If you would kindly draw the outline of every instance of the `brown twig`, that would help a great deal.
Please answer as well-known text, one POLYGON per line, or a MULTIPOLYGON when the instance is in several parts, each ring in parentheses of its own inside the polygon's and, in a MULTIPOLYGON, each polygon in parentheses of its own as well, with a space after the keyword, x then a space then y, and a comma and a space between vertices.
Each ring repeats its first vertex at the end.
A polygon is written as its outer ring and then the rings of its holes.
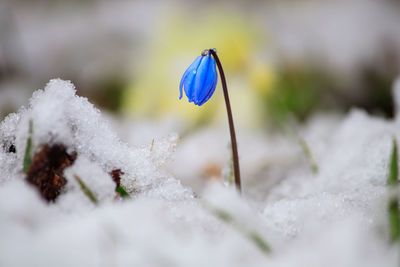
POLYGON ((216 49, 209 49, 209 53, 213 56, 216 61, 221 79, 224 96, 227 112, 230 132, 232 149, 233 161, 235 181, 236 186, 239 192, 241 192, 241 184, 240 171, 238 154, 236 136, 235 132, 234 125, 229 97, 226 82, 225 75, 220 61, 216 53, 216 49))

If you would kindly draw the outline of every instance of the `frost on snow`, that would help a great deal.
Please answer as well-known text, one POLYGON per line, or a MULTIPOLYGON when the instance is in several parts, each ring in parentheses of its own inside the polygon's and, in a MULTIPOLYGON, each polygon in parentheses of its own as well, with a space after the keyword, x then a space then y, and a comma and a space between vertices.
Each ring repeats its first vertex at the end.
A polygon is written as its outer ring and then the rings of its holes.
MULTIPOLYGON (((13 144, 16 148, 16 156, 12 153, 6 153, 2 155, 5 159, 3 168, 20 177, 28 136, 29 121, 33 123, 33 154, 38 153, 44 145, 52 146, 57 145, 65 146, 69 154, 77 154, 77 163, 67 171, 67 181, 72 181, 71 177, 76 174, 89 183, 96 182, 93 186, 97 188, 98 192, 104 199, 106 194, 112 200, 112 178, 104 177, 114 169, 120 169, 124 174, 121 182, 128 192, 133 192, 145 194, 152 194, 157 191, 160 197, 169 198, 186 198, 190 196, 189 191, 179 186, 179 183, 175 180, 177 191, 162 190, 163 186, 169 186, 173 178, 157 170, 157 165, 164 160, 162 156, 153 156, 153 154, 159 154, 164 151, 155 151, 151 155, 142 149, 132 148, 120 141, 110 128, 97 109, 84 98, 76 96, 74 86, 69 82, 58 80, 51 80, 44 90, 37 90, 32 97, 28 108, 22 108, 18 113, 8 116, 1 125, 1 137, 3 145, 3 154, 13 144)), ((0 177, 0 184, 11 177, 3 173, 0 177)), ((69 191, 76 191, 71 186, 69 191)))
MULTIPOLYGON (((187 136, 179 146, 176 134, 136 148, 121 141, 97 109, 84 98, 76 96, 74 87, 69 81, 51 80, 44 90, 35 91, 28 106, 5 118, 0 127, 0 266, 259 266, 397 266, 399 254, 398 244, 390 245, 387 210, 388 194, 386 182, 393 135, 400 141, 399 117, 389 120, 373 117, 360 110, 353 110, 345 118, 332 120, 323 115, 314 118, 299 133, 306 141, 319 170, 316 175, 312 172, 297 144, 288 138, 269 136, 239 136, 243 174, 244 195, 240 197, 233 190, 218 183, 210 183, 197 188, 198 198, 188 186, 182 186, 178 179, 190 184, 201 176, 200 164, 207 162, 207 152, 217 159, 224 159, 227 153, 217 149, 221 139, 220 132, 210 131, 205 134, 187 136), (33 125, 31 158, 32 164, 27 175, 23 170, 30 121, 33 125), (42 196, 49 184, 57 187, 57 194, 47 202, 42 196), (172 164, 174 176, 163 168, 171 154, 178 160, 172 164), (118 183, 130 194, 130 198, 122 200, 115 190, 118 183), (65 158, 59 162, 52 162, 51 151, 55 151, 65 158), (211 144, 206 139, 218 142, 208 151, 198 143, 211 144), (82 182, 96 198, 95 203, 82 188, 82 182), (272 249, 270 253, 263 249, 263 241, 272 249), (40 158, 43 165, 35 165, 35 158, 40 158)), ((400 84, 396 83, 394 96, 399 111, 400 84)))

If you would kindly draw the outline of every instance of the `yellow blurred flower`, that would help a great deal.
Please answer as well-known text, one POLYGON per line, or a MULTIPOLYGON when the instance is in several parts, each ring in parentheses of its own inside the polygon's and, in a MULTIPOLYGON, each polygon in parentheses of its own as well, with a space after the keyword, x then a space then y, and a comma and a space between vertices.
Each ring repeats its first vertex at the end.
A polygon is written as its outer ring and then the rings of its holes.
POLYGON ((276 73, 273 68, 265 63, 259 62, 258 63, 252 64, 249 71, 250 75, 250 83, 254 89, 255 89, 257 94, 266 95, 268 95, 273 89, 277 79, 276 73))
POLYGON ((241 113, 241 109, 246 109, 244 113, 252 118, 260 117, 251 113, 260 112, 257 107, 253 108, 256 104, 254 94, 269 89, 274 79, 274 71, 265 64, 259 63, 255 65, 253 53, 259 44, 261 34, 248 18, 241 17, 236 13, 231 13, 224 11, 209 10, 202 14, 190 16, 183 12, 177 12, 170 17, 160 21, 161 25, 158 32, 154 33, 154 39, 147 48, 146 61, 134 76, 135 78, 125 92, 123 107, 124 111, 139 116, 145 116, 162 117, 168 115, 175 115, 196 123, 215 121, 220 117, 221 109, 224 105, 219 82, 214 97, 201 107, 197 107, 185 99, 179 100, 179 81, 188 64, 206 48, 217 48, 219 56, 226 72, 228 87, 232 98, 236 98, 235 94, 241 97, 242 102, 233 108, 235 113, 241 113), (240 80, 239 84, 232 84, 240 80), (237 76, 243 78, 233 79, 237 76))

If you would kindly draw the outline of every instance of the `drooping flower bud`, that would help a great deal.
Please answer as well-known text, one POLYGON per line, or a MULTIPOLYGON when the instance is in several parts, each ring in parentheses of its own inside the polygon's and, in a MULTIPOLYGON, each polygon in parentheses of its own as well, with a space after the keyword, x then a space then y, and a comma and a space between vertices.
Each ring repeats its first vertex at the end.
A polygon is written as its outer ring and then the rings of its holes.
POLYGON ((184 73, 180 83, 180 100, 183 95, 182 89, 184 89, 185 93, 188 98, 189 102, 194 102, 194 104, 200 106, 207 102, 213 94, 215 90, 217 82, 217 78, 216 63, 214 58, 208 53, 203 52, 201 56, 197 57, 195 60, 184 73))

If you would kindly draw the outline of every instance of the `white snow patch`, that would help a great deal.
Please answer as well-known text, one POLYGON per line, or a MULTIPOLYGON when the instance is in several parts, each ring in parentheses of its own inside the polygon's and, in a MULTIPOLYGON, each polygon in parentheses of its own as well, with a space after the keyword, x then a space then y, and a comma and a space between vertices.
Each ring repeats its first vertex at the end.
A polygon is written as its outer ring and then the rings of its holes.
POLYGON ((212 130, 206 130, 193 136, 184 136, 181 147, 177 135, 156 139, 139 147, 132 147, 120 141, 100 112, 84 98, 77 97, 72 83, 53 79, 44 90, 37 91, 33 96, 28 107, 8 116, 0 125, 0 266, 210 266, 398 266, 398 244, 389 244, 387 177, 392 138, 400 139, 398 119, 386 120, 371 116, 360 110, 354 109, 343 119, 321 115, 299 130, 299 135, 305 139, 320 170, 314 175, 297 142, 290 138, 247 133, 239 136, 239 150, 242 162, 244 192, 242 196, 218 182, 208 183, 196 188, 200 197, 195 197, 190 188, 182 186, 178 180, 163 168, 171 154, 176 154, 176 161, 168 166, 188 185, 202 179, 202 169, 212 160, 223 166, 228 160, 226 134, 212 130), (33 144, 36 153, 42 144, 64 144, 72 154, 74 150, 78 155, 74 164, 64 171, 68 182, 60 196, 54 203, 44 202, 34 187, 25 182, 22 167, 30 119, 34 123, 33 144), (115 169, 122 169, 121 183, 131 195, 130 200, 115 199, 115 184, 108 173, 115 169), (78 175, 100 200, 95 206, 82 191, 73 176, 78 175), (273 251, 269 254, 263 254, 254 236, 267 242, 273 251), (229 219, 219 219, 215 211, 223 211, 229 219), (17 149, 15 154, 8 150, 13 143, 17 149))

